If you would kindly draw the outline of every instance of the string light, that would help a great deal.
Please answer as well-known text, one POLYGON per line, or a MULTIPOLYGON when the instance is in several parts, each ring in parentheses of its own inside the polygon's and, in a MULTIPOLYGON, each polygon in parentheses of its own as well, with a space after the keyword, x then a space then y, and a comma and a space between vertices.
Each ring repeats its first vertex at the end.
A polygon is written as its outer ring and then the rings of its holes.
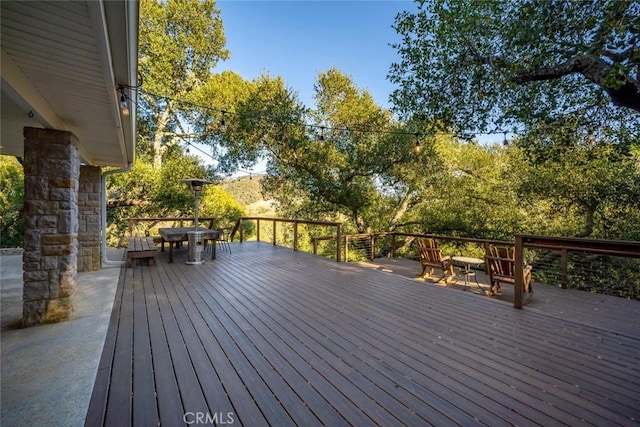
POLYGON ((222 118, 220 122, 220 130, 224 132, 226 129, 226 124, 225 117, 226 111, 223 110, 222 113, 222 118))
MULTIPOLYGON (((416 132, 389 130, 372 129, 368 127, 361 127, 353 126, 349 128, 343 127, 334 127, 304 123, 292 120, 282 122, 296 125, 303 126, 312 132, 317 129, 321 130, 319 141, 323 142, 327 140, 324 134, 324 130, 332 131, 337 130, 344 132, 349 132, 370 133, 392 135, 407 135, 416 136, 416 144, 414 144, 414 151, 419 152, 423 150, 418 138, 429 135, 435 136, 440 134, 447 135, 469 141, 473 140, 477 135, 493 135, 502 131, 498 130, 494 132, 488 133, 466 131, 458 132, 440 132, 436 131, 416 132)), ((179 104, 186 105, 207 111, 217 112, 222 115, 219 125, 220 131, 225 131, 227 126, 226 115, 231 114, 243 118, 247 118, 257 120, 263 120, 269 122, 269 120, 261 116, 249 116, 210 107, 153 93, 138 87, 129 87, 138 90, 152 97, 168 101, 172 101, 179 104)))
POLYGON ((415 133, 415 137, 416 137, 414 149, 415 154, 420 154, 422 150, 422 148, 419 139, 419 134, 417 133, 415 133))
POLYGON ((117 90, 121 93, 120 100, 120 110, 122 115, 126 117, 130 114, 128 106, 128 97, 125 92, 125 88, 124 85, 119 85, 117 90))
POLYGON ((135 86, 132 86, 124 84, 117 84, 117 90, 120 94, 120 111, 122 115, 126 117, 130 114, 129 106, 128 101, 135 102, 125 93, 125 89, 135 90, 139 90, 142 85, 142 83, 135 86))

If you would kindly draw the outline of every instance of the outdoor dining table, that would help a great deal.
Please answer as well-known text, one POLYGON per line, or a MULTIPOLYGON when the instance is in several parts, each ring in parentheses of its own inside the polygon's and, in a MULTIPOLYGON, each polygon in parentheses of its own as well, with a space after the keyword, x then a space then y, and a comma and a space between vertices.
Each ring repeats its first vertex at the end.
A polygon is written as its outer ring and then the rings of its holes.
MULTIPOLYGON (((195 228, 197 227, 173 227, 169 228, 159 228, 159 232, 162 240, 161 245, 161 251, 164 252, 164 246, 165 242, 169 243, 169 263, 173 263, 173 247, 178 243, 184 242, 188 241, 188 233, 191 232, 197 231, 202 234, 202 238, 203 242, 217 240, 220 236, 221 231, 201 227, 195 228)), ((211 259, 216 259, 216 245, 212 244, 211 259)))

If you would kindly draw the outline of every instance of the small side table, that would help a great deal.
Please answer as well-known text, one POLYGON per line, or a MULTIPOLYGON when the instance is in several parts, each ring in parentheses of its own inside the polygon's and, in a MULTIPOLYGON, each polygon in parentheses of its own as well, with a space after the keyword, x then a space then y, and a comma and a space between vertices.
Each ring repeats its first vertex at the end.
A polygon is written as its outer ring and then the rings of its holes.
POLYGON ((479 265, 484 264, 485 261, 482 259, 471 257, 457 256, 453 256, 452 259, 453 260, 464 264, 464 270, 461 271, 464 275, 464 289, 466 290, 467 286, 470 282, 470 277, 474 277, 476 285, 482 290, 477 280, 476 272, 471 270, 471 265, 479 265))

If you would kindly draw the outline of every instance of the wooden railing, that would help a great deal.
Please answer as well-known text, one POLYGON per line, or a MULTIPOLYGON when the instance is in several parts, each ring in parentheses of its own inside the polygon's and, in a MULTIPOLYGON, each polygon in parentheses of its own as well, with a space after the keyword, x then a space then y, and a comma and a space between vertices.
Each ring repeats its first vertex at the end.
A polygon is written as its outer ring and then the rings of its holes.
MULTIPOLYGON (((538 255, 536 251, 544 250, 548 257, 554 260, 556 266, 559 259, 560 281, 548 284, 557 284, 563 288, 567 288, 570 281, 568 270, 570 254, 579 256, 580 253, 601 256, 624 257, 640 259, 640 242, 587 239, 581 238, 569 238, 523 235, 516 236, 515 241, 510 242, 498 240, 480 239, 413 233, 389 232, 387 233, 348 234, 343 235, 344 260, 348 261, 350 257, 350 252, 353 242, 365 240, 366 244, 359 244, 361 251, 366 253, 367 259, 372 260, 377 256, 378 239, 391 237, 391 244, 384 255, 392 257, 397 257, 398 238, 402 237, 417 238, 433 238, 442 242, 469 243, 478 246, 483 255, 478 257, 482 258, 488 251, 488 245, 517 246, 519 239, 523 240, 521 253, 516 252, 516 259, 515 264, 520 272, 516 272, 520 287, 514 288, 514 307, 523 308, 523 278, 522 271, 525 265, 525 248, 529 251, 527 256, 533 261, 538 255)), ((536 259, 533 263, 539 271, 550 268, 550 263, 536 259)), ((332 236, 325 236, 314 239, 319 241, 336 239, 332 236)), ((485 272, 488 272, 488 264, 485 263, 485 272)), ((444 255, 453 255, 451 252, 444 255)))
POLYGON ((634 241, 601 240, 597 239, 553 237, 533 235, 515 235, 515 276, 514 307, 518 308, 522 308, 524 254, 525 248, 532 249, 543 249, 557 251, 561 253, 561 265, 562 287, 565 288, 568 281, 567 274, 568 256, 569 252, 578 252, 609 256, 635 258, 640 259, 640 242, 634 241))
MULTIPOLYGON (((391 232, 383 232, 381 233, 347 234, 342 235, 344 242, 344 260, 348 262, 350 248, 353 241, 358 241, 367 240, 366 248, 367 250, 367 259, 373 260, 376 255, 377 241, 382 238, 391 237, 391 247, 388 253, 389 257, 396 257, 396 253, 398 248, 397 237, 422 238, 433 238, 440 241, 446 241, 458 243, 470 243, 482 247, 484 252, 488 252, 489 245, 500 245, 513 246, 513 242, 497 240, 468 238, 415 233, 391 232)), ((335 240, 335 236, 314 237, 314 254, 316 253, 317 241, 335 240)))
POLYGON ((277 245, 277 228, 276 224, 291 224, 293 228, 293 250, 297 251, 299 235, 298 228, 299 225, 310 225, 330 227, 335 227, 335 234, 331 237, 337 240, 335 260, 341 262, 341 248, 340 243, 342 239, 341 234, 342 222, 336 222, 308 220, 289 219, 265 217, 243 217, 238 219, 230 234, 230 239, 233 241, 237 233, 240 242, 244 242, 244 229, 243 224, 248 221, 255 221, 256 225, 256 240, 261 242, 261 225, 265 223, 270 223, 272 227, 272 232, 271 241, 273 245, 277 245))
MULTIPOLYGON (((366 257, 371 260, 377 256, 377 239, 391 239, 390 248, 388 242, 385 248, 385 255, 395 257, 399 248, 398 239, 403 237, 411 239, 416 238, 433 238, 440 241, 476 245, 479 252, 488 253, 488 245, 509 245, 515 247, 515 272, 514 307, 523 308, 523 270, 525 263, 525 250, 529 250, 528 257, 542 250, 553 255, 555 269, 557 273, 559 259, 560 278, 558 285, 567 289, 569 282, 568 266, 570 253, 580 258, 582 254, 640 259, 640 242, 540 236, 534 235, 516 235, 514 242, 497 240, 468 238, 427 234, 393 232, 342 235, 342 223, 337 222, 260 217, 243 217, 238 219, 230 234, 230 241, 237 237, 240 242, 244 241, 245 222, 256 223, 255 236, 257 241, 262 241, 262 229, 265 222, 271 225, 270 241, 275 245, 284 242, 278 242, 277 224, 289 224, 292 228, 293 238, 291 244, 293 250, 299 250, 299 225, 334 227, 336 232, 324 236, 311 238, 312 252, 317 255, 319 242, 326 241, 335 241, 335 261, 349 260, 351 244, 356 241, 365 241, 366 257)), ((193 218, 127 218, 129 236, 133 236, 137 224, 148 222, 154 223, 152 227, 147 227, 147 230, 160 223, 172 222, 174 226, 182 226, 186 223, 193 223, 193 218)), ((215 228, 216 218, 202 218, 198 220, 210 228, 215 228)), ((544 266, 544 262, 536 261, 539 265, 544 266)))

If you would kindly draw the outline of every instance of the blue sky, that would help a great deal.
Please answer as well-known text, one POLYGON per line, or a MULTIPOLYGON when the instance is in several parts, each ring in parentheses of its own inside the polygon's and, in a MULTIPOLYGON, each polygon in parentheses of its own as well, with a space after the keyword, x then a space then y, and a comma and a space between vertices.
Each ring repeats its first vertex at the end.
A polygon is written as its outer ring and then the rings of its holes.
POLYGON ((217 5, 220 10, 227 40, 227 48, 231 51, 230 60, 220 63, 215 71, 232 70, 250 80, 267 73, 273 77, 281 76, 288 87, 296 91, 301 101, 309 107, 313 105, 313 87, 319 73, 334 67, 352 78, 357 87, 369 90, 377 103, 382 106, 391 107, 388 98, 394 88, 386 78, 391 64, 397 60, 396 52, 389 44, 398 41, 398 35, 392 28, 396 14, 404 10, 415 11, 416 5, 410 1, 397 0, 375 1, 270 1, 218 0, 217 5))

